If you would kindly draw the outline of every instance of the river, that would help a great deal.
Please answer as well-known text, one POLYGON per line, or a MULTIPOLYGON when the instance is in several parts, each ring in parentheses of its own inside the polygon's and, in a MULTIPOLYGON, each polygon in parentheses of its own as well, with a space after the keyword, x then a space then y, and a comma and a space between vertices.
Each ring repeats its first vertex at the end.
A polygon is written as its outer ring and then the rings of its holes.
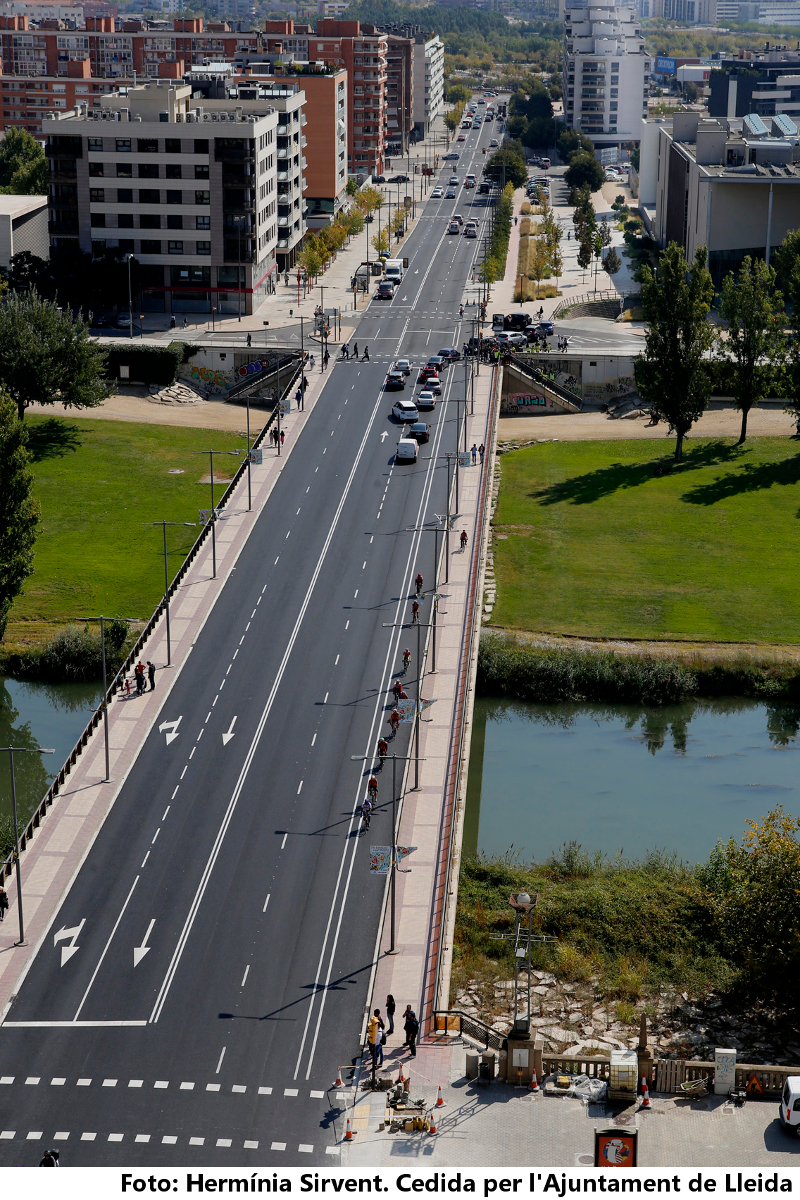
POLYGON ((480 698, 476 701, 465 818, 464 852, 500 856, 511 850, 523 862, 543 862, 565 842, 576 840, 587 851, 640 859, 649 849, 662 849, 693 863, 705 860, 718 839, 741 838, 748 818, 757 819, 779 803, 791 814, 800 815, 800 792, 798 788, 800 706, 767 704, 741 699, 697 701, 655 708, 632 705, 570 704, 542 705, 480 698))
MULTIPOLYGON (((54 754, 22 753, 14 756, 18 814, 22 829, 75 744, 101 698, 103 685, 80 683, 57 684, 25 683, 0 676, 0 747, 53 748, 54 754)), ((11 793, 8 754, 4 754, 0 763, 0 818, 11 814, 11 793)))

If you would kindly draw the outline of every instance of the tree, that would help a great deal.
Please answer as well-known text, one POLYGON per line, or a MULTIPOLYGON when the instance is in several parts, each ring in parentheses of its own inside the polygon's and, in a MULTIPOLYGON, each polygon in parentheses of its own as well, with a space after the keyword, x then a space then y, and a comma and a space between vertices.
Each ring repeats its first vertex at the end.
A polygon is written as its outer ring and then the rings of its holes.
POLYGON ((591 265, 592 257, 592 243, 590 239, 582 239, 579 244, 579 248, 577 256, 577 262, 584 273, 584 281, 585 279, 585 273, 591 265))
POLYGON ((373 235, 372 239, 372 244, 377 254, 388 251, 389 249, 389 237, 385 227, 373 235))
POLYGON ((592 192, 599 190, 605 178, 602 166, 596 158, 586 152, 582 152, 573 157, 564 176, 565 181, 570 188, 580 188, 588 186, 592 192))
POLYGON ((448 130, 452 133, 457 129, 461 121, 465 106, 465 100, 459 100, 450 111, 444 114, 444 120, 448 130))
POLYGON ((21 251, 13 256, 10 260, 7 275, 8 286, 12 291, 21 292, 27 292, 33 289, 39 290, 48 273, 48 263, 29 251, 21 251))
POLYGON ((731 394, 743 417, 738 445, 745 443, 749 410, 773 391, 779 377, 781 360, 783 356, 785 319, 783 311, 783 296, 775 287, 776 272, 761 259, 754 260, 746 256, 737 275, 730 273, 724 277, 720 310, 727 323, 727 336, 719 339, 718 345, 721 361, 734 367, 729 373, 731 394))
POLYGON ((98 406, 111 391, 104 380, 105 352, 89 336, 89 324, 80 316, 74 319, 71 313, 60 311, 54 302, 44 300, 34 291, 26 295, 10 293, 0 310, 0 380, 17 405, 19 419, 23 420, 26 407, 34 403, 47 405, 60 402, 69 407, 84 408, 98 406))
POLYGON ((4 392, 0 394, 0 477, 4 481, 0 493, 0 640, 4 636, 12 603, 22 590, 25 579, 33 572, 34 546, 39 518, 39 505, 31 495, 34 479, 28 465, 30 459, 26 448, 27 430, 17 415, 13 400, 4 392))
POLYGON ((621 269, 622 263, 615 247, 611 247, 603 260, 602 266, 603 270, 607 272, 609 276, 613 276, 621 269))
POLYGON ((364 217, 357 207, 353 207, 341 215, 340 219, 347 232, 348 236, 355 236, 363 230, 364 226, 364 217))
POLYGON ((698 877, 708 896, 724 948, 741 966, 743 979, 753 984, 761 994, 766 989, 773 993, 794 985, 800 974, 800 923, 796 901, 800 891, 800 818, 787 815, 779 805, 758 822, 749 820, 741 845, 731 838, 727 844, 718 843, 707 863, 698 869, 698 877))
POLYGON ((588 136, 561 124, 556 139, 556 148, 560 159, 569 163, 574 155, 583 152, 594 155, 594 144, 588 136))
POLYGON ((535 299, 539 299, 542 280, 548 275, 550 267, 550 261, 547 247, 543 239, 537 237, 533 242, 529 256, 528 263, 529 274, 536 282, 536 294, 535 299))
POLYGON ((305 244, 297 256, 297 262, 299 266, 305 270, 307 275, 310 280, 314 279, 321 273, 323 265, 322 259, 312 245, 305 244))
POLYGON ((346 193, 350 196, 355 196, 358 190, 358 184, 355 177, 349 177, 346 186, 346 193))
POLYGON ((516 149, 505 147, 496 151, 488 158, 483 173, 489 179, 502 186, 511 183, 514 188, 522 187, 528 179, 527 168, 524 156, 516 149))
POLYGON ((13 127, 7 130, 0 146, 0 189, 9 194, 47 194, 47 165, 43 148, 25 129, 13 127))
POLYGON ((707 319, 714 295, 713 281, 707 267, 706 247, 698 247, 692 266, 688 264, 682 248, 672 241, 663 252, 656 275, 648 265, 642 266, 642 306, 644 318, 648 325, 645 353, 635 361, 635 375, 639 392, 650 405, 653 414, 668 424, 670 432, 676 433, 675 461, 681 461, 684 436, 706 408, 711 385, 706 357, 715 343, 715 333, 707 319))

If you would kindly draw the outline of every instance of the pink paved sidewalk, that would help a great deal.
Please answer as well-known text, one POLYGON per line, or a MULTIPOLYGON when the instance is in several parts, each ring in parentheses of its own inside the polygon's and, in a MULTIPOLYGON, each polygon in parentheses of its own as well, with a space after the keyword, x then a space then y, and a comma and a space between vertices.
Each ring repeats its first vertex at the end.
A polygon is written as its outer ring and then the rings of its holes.
POLYGON ((18 946, 19 926, 16 880, 13 874, 6 880, 10 907, 0 931, 0 1012, 3 1018, 59 906, 92 845, 153 725, 157 722, 177 678, 202 627, 219 595, 316 403, 329 373, 310 372, 304 412, 293 412, 281 421, 287 437, 280 458, 264 440, 262 466, 252 466, 252 511, 247 513, 247 478, 244 474, 218 519, 216 533, 217 578, 211 578, 211 541, 207 539, 170 602, 172 667, 166 668, 165 622, 161 616, 141 653, 142 661, 150 660, 157 666, 156 689, 140 697, 117 694, 109 705, 110 782, 105 782, 105 747, 102 721, 96 727, 61 790, 20 857, 26 945, 18 946))

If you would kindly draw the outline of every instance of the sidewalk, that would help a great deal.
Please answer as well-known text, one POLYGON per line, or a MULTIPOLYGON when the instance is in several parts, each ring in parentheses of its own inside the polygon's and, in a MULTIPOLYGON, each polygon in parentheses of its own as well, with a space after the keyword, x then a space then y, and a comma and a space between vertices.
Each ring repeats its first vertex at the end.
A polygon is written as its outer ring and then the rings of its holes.
POLYGON ((10 905, 0 932, 0 1011, 4 1019, 9 1005, 50 926, 62 898, 85 859, 142 746, 167 701, 173 685, 288 459, 328 377, 317 371, 310 375, 304 411, 292 413, 281 420, 287 438, 280 457, 264 441, 262 466, 252 466, 252 512, 247 512, 247 480, 246 471, 220 515, 216 531, 217 578, 211 578, 211 541, 207 539, 170 603, 172 666, 166 668, 166 639, 164 617, 158 621, 140 656, 156 664, 156 689, 141 696, 117 694, 109 705, 110 782, 105 783, 105 747, 102 721, 97 725, 62 788, 20 858, 22 878, 26 944, 18 947, 19 925, 16 880, 13 874, 5 881, 10 905))

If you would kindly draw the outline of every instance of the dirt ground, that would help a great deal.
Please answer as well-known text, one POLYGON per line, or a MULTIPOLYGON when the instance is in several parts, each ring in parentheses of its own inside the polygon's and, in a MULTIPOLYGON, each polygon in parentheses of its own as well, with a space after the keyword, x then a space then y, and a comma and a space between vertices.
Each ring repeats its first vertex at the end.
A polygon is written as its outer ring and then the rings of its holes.
MULTIPOLYGON (((538 440, 605 440, 630 439, 673 440, 664 425, 649 426, 647 418, 625 419, 611 419, 605 414, 596 412, 534 417, 506 417, 499 420, 499 442, 538 440)), ((778 408, 752 409, 748 419, 748 436, 792 436, 796 431, 794 418, 778 408)), ((739 436, 742 416, 734 409, 715 409, 707 411, 695 425, 689 437, 739 436)))
MULTIPOLYGON (((63 416, 72 419, 99 419, 244 432, 246 428, 246 406, 215 401, 201 401, 195 404, 175 405, 156 403, 147 398, 145 389, 130 388, 127 392, 112 395, 98 407, 83 410, 67 409, 62 405, 43 406, 32 405, 26 411, 32 415, 63 416)), ((266 421, 268 411, 251 404, 251 431, 260 429, 266 421)))

